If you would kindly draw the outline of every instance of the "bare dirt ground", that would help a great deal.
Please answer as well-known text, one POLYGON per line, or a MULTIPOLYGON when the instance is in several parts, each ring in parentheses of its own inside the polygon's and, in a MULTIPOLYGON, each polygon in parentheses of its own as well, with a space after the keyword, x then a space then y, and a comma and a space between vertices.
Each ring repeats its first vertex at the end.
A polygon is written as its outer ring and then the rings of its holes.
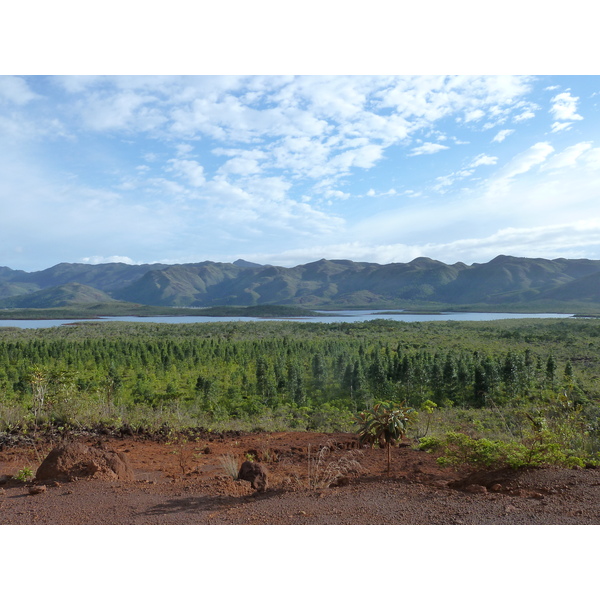
POLYGON ((217 525, 231 524, 330 525, 378 524, 387 525, 585 524, 600 524, 600 469, 538 469, 521 471, 471 472, 439 467, 434 457, 405 445, 392 450, 392 472, 386 474, 386 450, 357 447, 356 436, 349 434, 292 433, 231 434, 204 434, 186 443, 147 440, 134 437, 84 436, 73 438, 90 446, 101 446, 125 454, 134 471, 135 481, 110 481, 88 478, 46 484, 45 490, 32 495, 33 482, 18 482, 11 478, 26 466, 34 472, 56 443, 45 441, 3 448, 0 453, 0 525, 85 524, 118 525, 122 524, 217 525), (237 481, 227 474, 221 462, 225 456, 234 456, 239 464, 248 457, 263 464, 269 472, 268 490, 256 494, 248 481, 237 481))

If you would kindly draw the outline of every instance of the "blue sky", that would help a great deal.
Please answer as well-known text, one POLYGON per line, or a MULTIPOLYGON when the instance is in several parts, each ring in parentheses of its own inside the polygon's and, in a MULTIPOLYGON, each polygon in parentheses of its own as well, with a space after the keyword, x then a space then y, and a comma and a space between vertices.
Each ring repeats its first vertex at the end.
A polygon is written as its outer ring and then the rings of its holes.
POLYGON ((530 257, 600 257, 600 128, 599 123, 600 77, 597 73, 595 19, 586 17, 589 4, 573 0, 566 11, 549 11, 546 4, 508 0, 499 5, 462 0, 399 7, 385 0, 357 4, 306 0, 301 10, 270 0, 202 5, 172 0, 167 11, 147 3, 106 1, 98 6, 63 0, 50 4, 34 1, 5 8, 6 27, 0 40, 0 265, 32 271, 63 262, 169 263, 246 260, 290 266, 324 258, 390 263, 426 256, 446 262, 485 262, 502 253, 530 257), (510 73, 547 73, 539 77, 510 73))
POLYGON ((1 208, 0 264, 33 271, 61 262, 182 262, 246 260, 290 266, 324 258, 390 263, 426 256, 446 262, 485 262, 500 254, 535 257, 600 258, 600 77, 594 76, 90 76, 7 76, 0 77, 0 198, 1 208))

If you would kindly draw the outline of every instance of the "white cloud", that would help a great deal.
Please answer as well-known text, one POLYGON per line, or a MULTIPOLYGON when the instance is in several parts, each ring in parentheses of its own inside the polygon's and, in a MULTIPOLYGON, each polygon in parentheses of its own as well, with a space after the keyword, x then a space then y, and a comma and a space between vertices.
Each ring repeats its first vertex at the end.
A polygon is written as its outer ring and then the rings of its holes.
POLYGON ((460 181, 472 176, 476 167, 484 165, 487 166, 495 165, 498 161, 498 157, 489 156, 483 153, 476 157, 468 164, 467 168, 445 175, 436 177, 435 182, 436 182, 432 187, 433 190, 443 194, 447 192, 447 188, 451 187, 455 182, 460 181))
POLYGON ((436 143, 426 142, 420 146, 413 149, 409 155, 412 156, 416 156, 426 154, 431 154, 439 152, 439 151, 449 149, 449 147, 436 143))
POLYGON ((527 120, 535 117, 535 113, 531 111, 526 111, 512 118, 514 122, 519 122, 527 120))
POLYGON ((469 256, 478 256, 478 262, 489 260, 500 254, 534 257, 579 258, 589 251, 589 247, 596 247, 600 252, 600 219, 570 222, 562 224, 525 228, 512 227, 501 229, 486 237, 461 239, 443 244, 428 244, 421 247, 422 255, 443 258, 448 261, 469 260, 469 256))
POLYGON ((529 77, 500 76, 484 77, 458 76, 426 76, 424 77, 406 77, 394 79, 379 93, 382 107, 392 107, 403 117, 416 120, 418 124, 427 122, 432 123, 442 118, 461 111, 466 111, 476 117, 480 114, 476 111, 499 106, 509 106, 529 90, 529 77))
POLYGON ((505 140, 508 135, 512 134, 516 130, 509 129, 506 129, 499 131, 493 139, 492 142, 501 142, 505 140))
POLYGON ((435 181, 437 182, 433 187, 434 191, 443 192, 445 188, 449 187, 453 184, 456 179, 455 173, 449 175, 441 176, 437 177, 435 181))
POLYGON ((467 122, 477 121, 481 119, 485 116, 485 112, 483 110, 479 109, 475 109, 468 111, 465 115, 464 121, 467 122))
POLYGON ((339 190, 329 190, 325 192, 324 196, 327 198, 333 198, 342 200, 347 199, 351 196, 349 195, 351 194, 343 192, 339 190))
POLYGON ((219 168, 219 172, 222 173, 234 175, 240 175, 245 176, 258 173, 262 170, 257 160, 252 158, 236 157, 227 161, 224 165, 219 168))
POLYGON ((571 129, 572 123, 570 122, 554 122, 552 125, 551 129, 552 133, 556 133, 560 131, 567 131, 571 129))
POLYGON ((553 97, 552 100, 553 104, 550 110, 550 112, 557 121, 566 121, 581 120, 584 118, 581 115, 577 114, 577 104, 580 98, 571 96, 570 92, 563 92, 553 97))
POLYGON ((199 187, 203 186, 206 180, 204 174, 204 168, 197 161, 182 159, 170 159, 168 162, 170 166, 166 170, 175 172, 176 174, 185 178, 188 182, 188 183, 194 187, 199 187))
POLYGON ((24 105, 31 101, 41 97, 31 90, 28 84, 23 78, 16 76, 0 76, 0 98, 17 105, 24 105))
POLYGON ((588 151, 584 154, 584 163, 592 169, 596 170, 600 169, 600 148, 595 148, 588 151))
POLYGON ((194 150, 194 148, 191 144, 183 143, 181 144, 177 144, 176 146, 177 154, 181 156, 186 155, 190 153, 194 150))
POLYGON ((542 167, 543 170, 551 170, 575 166, 580 157, 589 150, 593 145, 589 142, 582 142, 567 148, 562 152, 551 157, 542 167))
POLYGON ((122 263, 130 265, 140 264, 142 263, 137 263, 132 259, 126 256, 110 256, 106 257, 100 256, 92 256, 79 259, 82 263, 96 265, 100 264, 117 263, 122 263))
POLYGON ((494 180, 494 187, 499 184, 505 184, 515 177, 527 172, 535 166, 543 163, 552 152, 554 152, 554 148, 547 142, 538 142, 525 151, 517 155, 502 168, 494 180))
POLYGON ((95 92, 90 93, 78 101, 76 105, 85 125, 92 130, 97 131, 125 129, 123 130, 148 131, 152 130, 167 122, 167 118, 159 109, 150 105, 156 101, 156 97, 146 94, 142 94, 129 91, 116 93, 102 92, 95 92))
POLYGON ((600 220, 596 219, 589 221, 576 221, 558 225, 524 228, 506 228, 495 231, 488 236, 458 239, 442 243, 412 243, 370 244, 366 242, 342 242, 333 244, 294 249, 275 254, 259 253, 243 255, 245 259, 261 263, 276 264, 289 267, 314 261, 324 257, 331 259, 347 259, 359 262, 370 262, 380 264, 408 262, 418 257, 425 256, 450 264, 461 261, 469 264, 473 262, 472 257, 477 256, 477 262, 488 261, 501 254, 534 257, 542 256, 554 258, 579 258, 584 255, 588 248, 595 247, 600 257, 600 220))
POLYGON ((371 188, 366 194, 367 196, 371 197, 375 197, 375 196, 379 197, 392 196, 398 195, 398 191, 394 188, 390 188, 388 191, 376 193, 374 189, 371 188))
POLYGON ((480 154, 469 164, 469 168, 475 168, 482 165, 495 165, 499 159, 497 157, 489 156, 485 154, 480 154))
MULTIPOLYGON (((320 170, 321 175, 340 173, 339 174, 348 172, 351 168, 356 167, 366 169, 373 167, 376 162, 382 157, 383 151, 383 147, 372 144, 369 144, 358 148, 345 151, 332 157, 327 165, 320 170)), ((311 172, 320 172, 316 168, 311 172)))
MULTIPOLYGON (((452 114, 465 114, 467 120, 477 120, 483 117, 487 108, 508 107, 529 91, 529 77, 344 77, 219 77, 215 78, 137 77, 68 78, 57 80, 80 99, 79 109, 86 126, 95 130, 118 129, 149 132, 163 138, 204 136, 231 144, 269 145, 269 164, 232 162, 226 170, 231 174, 250 174, 269 167, 293 169, 294 175, 318 178, 328 175, 346 175, 352 167, 370 168, 383 158, 385 148, 406 139, 419 130, 426 130, 439 119, 452 114)), ((425 145, 414 151, 414 155, 441 150, 439 146, 425 145)), ((180 142, 179 155, 185 154, 183 147, 180 142)))

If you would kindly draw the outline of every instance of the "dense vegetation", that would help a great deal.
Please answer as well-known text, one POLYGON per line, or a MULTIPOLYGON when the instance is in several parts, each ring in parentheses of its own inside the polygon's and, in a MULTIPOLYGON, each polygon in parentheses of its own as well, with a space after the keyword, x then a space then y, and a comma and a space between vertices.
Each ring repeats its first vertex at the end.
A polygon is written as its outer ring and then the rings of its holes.
POLYGON ((420 412, 412 435, 421 436, 458 429, 471 435, 490 435, 510 439, 523 436, 541 422, 562 427, 570 442, 591 456, 600 451, 600 321, 556 319, 518 320, 489 322, 408 323, 383 320, 354 324, 322 324, 283 322, 239 322, 184 325, 113 323, 87 323, 40 330, 0 329, 0 430, 30 430, 43 427, 125 427, 155 429, 167 424, 173 427, 354 430, 354 415, 380 401, 400 401, 420 412))

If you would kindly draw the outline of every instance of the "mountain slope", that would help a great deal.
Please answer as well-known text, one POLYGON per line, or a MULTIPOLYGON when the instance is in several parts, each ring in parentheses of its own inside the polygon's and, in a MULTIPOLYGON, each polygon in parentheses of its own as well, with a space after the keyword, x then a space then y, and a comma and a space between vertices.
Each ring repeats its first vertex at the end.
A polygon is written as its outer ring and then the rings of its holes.
POLYGON ((3 267, 0 272, 0 306, 23 307, 61 306, 63 302, 106 302, 112 299, 145 305, 182 307, 249 306, 270 304, 333 307, 379 306, 384 307, 421 306, 425 304, 507 306, 535 302, 573 302, 600 303, 600 260, 536 259, 499 256, 487 263, 468 265, 457 263, 452 265, 422 257, 407 263, 380 264, 345 260, 321 260, 290 268, 237 261, 233 264, 208 261, 182 265, 127 265, 123 264, 83 265, 64 263, 37 273, 27 273, 3 267))
POLYGON ((75 304, 81 304, 113 302, 112 298, 103 292, 91 287, 76 283, 69 283, 64 285, 56 286, 24 295, 4 299, 0 301, 0 308, 48 308, 69 306, 75 304))
POLYGON ((164 269, 166 265, 159 264, 131 265, 120 263, 114 263, 94 265, 71 263, 61 263, 42 271, 30 273, 21 272, 12 272, 10 281, 20 281, 36 285, 41 289, 71 283, 78 283, 90 286, 105 292, 111 292, 137 280, 149 271, 164 269), (13 274, 20 273, 19 277, 13 274))

